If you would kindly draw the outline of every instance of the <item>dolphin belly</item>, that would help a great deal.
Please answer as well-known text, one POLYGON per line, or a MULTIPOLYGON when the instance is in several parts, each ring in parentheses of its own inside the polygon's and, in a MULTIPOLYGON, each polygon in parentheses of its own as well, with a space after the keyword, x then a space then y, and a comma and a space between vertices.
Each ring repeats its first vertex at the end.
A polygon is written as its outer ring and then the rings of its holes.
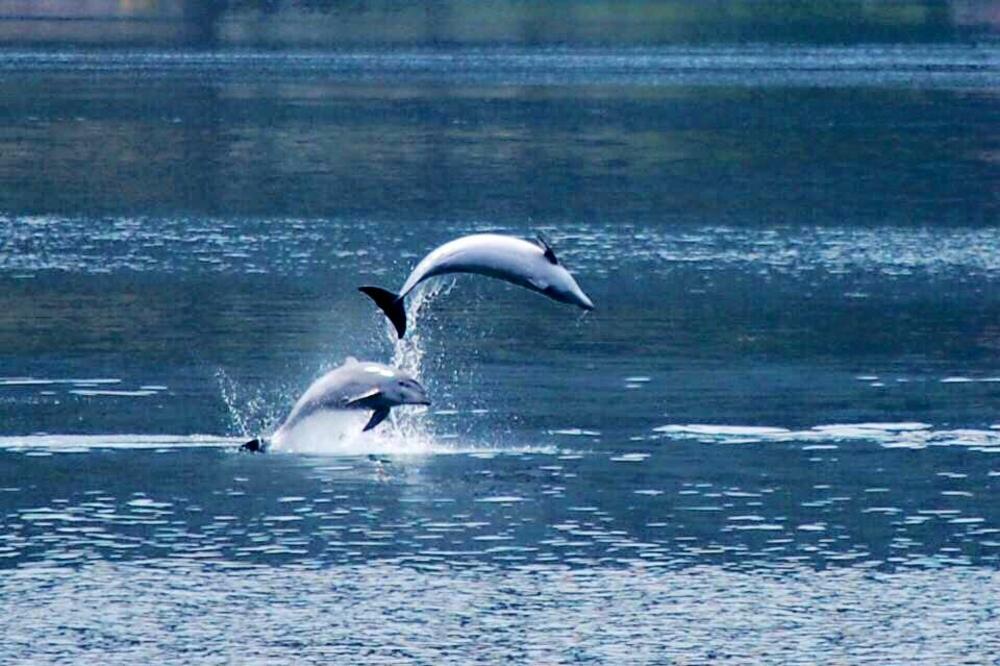
POLYGON ((346 448, 361 435, 368 414, 360 410, 324 410, 310 415, 288 426, 283 425, 271 438, 271 448, 278 451, 295 452, 330 452, 346 448))

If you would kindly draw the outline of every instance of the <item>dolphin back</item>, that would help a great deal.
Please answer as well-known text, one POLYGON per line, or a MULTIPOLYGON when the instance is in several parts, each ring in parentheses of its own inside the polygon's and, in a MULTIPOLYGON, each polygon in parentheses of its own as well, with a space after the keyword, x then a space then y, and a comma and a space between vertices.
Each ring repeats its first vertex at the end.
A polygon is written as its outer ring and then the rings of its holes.
POLYGON ((477 274, 503 280, 524 287, 537 290, 535 284, 540 270, 544 271, 548 262, 543 260, 544 250, 534 243, 509 235, 485 233, 466 236, 445 243, 428 254, 415 268, 400 291, 399 297, 405 297, 421 282, 435 276, 457 273, 477 274))
MULTIPOLYGON (((330 409, 350 409, 348 403, 353 399, 361 397, 368 392, 378 388, 378 381, 371 374, 364 371, 363 367, 377 365, 367 362, 363 364, 350 358, 346 363, 328 372, 312 383, 298 400, 278 430, 286 430, 319 411, 330 409)), ((352 408, 366 408, 363 404, 352 408)))

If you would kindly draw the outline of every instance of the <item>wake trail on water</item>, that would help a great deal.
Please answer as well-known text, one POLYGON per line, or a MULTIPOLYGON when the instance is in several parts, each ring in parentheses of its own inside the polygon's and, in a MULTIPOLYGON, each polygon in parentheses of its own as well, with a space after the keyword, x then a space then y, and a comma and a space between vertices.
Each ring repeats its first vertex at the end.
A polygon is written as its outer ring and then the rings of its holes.
MULTIPOLYGON (((466 455, 483 458, 504 455, 560 455, 573 452, 567 449, 551 446, 530 446, 496 447, 458 443, 443 443, 432 440, 403 440, 391 433, 347 431, 348 424, 342 424, 345 434, 340 440, 331 436, 330 430, 319 429, 322 419, 314 432, 306 432, 282 448, 273 449, 274 453, 326 456, 362 456, 371 454, 399 456, 466 455)), ((178 435, 174 434, 41 434, 0 436, 0 452, 22 454, 30 456, 49 456, 63 454, 81 454, 111 450, 141 450, 156 453, 168 453, 184 450, 213 449, 237 453, 238 447, 248 439, 242 436, 222 436, 207 434, 178 435)), ((361 418, 359 430, 366 418, 361 418)))

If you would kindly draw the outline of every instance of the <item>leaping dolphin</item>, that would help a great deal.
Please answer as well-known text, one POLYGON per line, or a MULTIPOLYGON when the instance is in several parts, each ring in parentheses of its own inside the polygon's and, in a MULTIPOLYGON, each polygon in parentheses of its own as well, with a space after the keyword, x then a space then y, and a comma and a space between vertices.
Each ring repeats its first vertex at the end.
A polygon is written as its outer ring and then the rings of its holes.
POLYGON ((578 306, 586 310, 594 309, 594 305, 567 270, 560 264, 548 243, 540 235, 535 243, 511 236, 491 233, 484 233, 462 237, 443 244, 424 257, 409 276, 398 294, 378 287, 364 285, 358 289, 368 295, 389 318, 401 339, 406 331, 405 297, 421 282, 435 276, 451 273, 473 273, 501 279, 540 293, 558 301, 578 306))
MULTIPOLYGON (((297 425, 312 415, 329 410, 351 410, 362 409, 373 410, 371 417, 363 429, 368 432, 379 424, 389 415, 391 407, 407 404, 429 406, 430 402, 422 385, 403 371, 379 363, 357 360, 350 356, 344 364, 328 372, 314 382, 297 401, 286 419, 269 439, 278 442, 288 435, 297 425)), ((266 448, 267 442, 257 438, 241 446, 242 450, 257 452, 266 448)))

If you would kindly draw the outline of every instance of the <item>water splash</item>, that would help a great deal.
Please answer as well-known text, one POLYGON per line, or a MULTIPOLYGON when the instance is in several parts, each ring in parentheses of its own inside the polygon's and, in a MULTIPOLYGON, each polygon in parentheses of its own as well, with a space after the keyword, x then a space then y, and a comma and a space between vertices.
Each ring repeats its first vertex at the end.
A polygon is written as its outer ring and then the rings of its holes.
MULTIPOLYGON (((427 409, 404 406, 392 410, 390 418, 375 431, 363 432, 364 425, 370 415, 365 411, 335 411, 314 415, 287 433, 281 433, 270 441, 272 451, 333 455, 352 455, 368 453, 400 454, 404 455, 438 453, 444 448, 431 434, 427 418, 427 409)), ((247 387, 239 384, 220 368, 216 373, 221 397, 226 406, 230 423, 229 432, 247 438, 266 436, 275 431, 295 398, 292 391, 267 392, 260 387, 247 387)), ((437 298, 450 292, 454 285, 454 279, 439 279, 423 285, 408 297, 408 335, 399 340, 391 326, 385 328, 394 348, 390 365, 420 379, 427 351, 417 325, 423 307, 437 298)))
POLYGON ((392 328, 387 326, 385 330, 394 346, 392 365, 415 376, 419 375, 426 352, 422 342, 422 336, 417 326, 422 309, 440 297, 449 294, 455 285, 454 277, 436 279, 422 284, 408 296, 409 302, 407 308, 407 325, 408 335, 398 339, 392 328))
MULTIPOLYGON (((441 278, 422 284, 408 297, 409 301, 407 309, 407 326, 408 334, 402 338, 398 338, 391 327, 386 326, 386 332, 394 346, 390 365, 403 371, 423 382, 423 366, 427 351, 420 331, 417 325, 423 308, 438 298, 450 293, 455 283, 454 278, 441 278)), ((433 440, 427 420, 427 409, 402 408, 393 411, 389 422, 386 426, 393 436, 403 442, 421 442, 429 446, 433 440)))
POLYGON ((261 387, 250 388, 239 384, 222 369, 218 368, 215 375, 221 397, 226 407, 230 423, 228 432, 248 439, 272 432, 282 420, 287 400, 275 400, 273 396, 266 395, 261 387))

